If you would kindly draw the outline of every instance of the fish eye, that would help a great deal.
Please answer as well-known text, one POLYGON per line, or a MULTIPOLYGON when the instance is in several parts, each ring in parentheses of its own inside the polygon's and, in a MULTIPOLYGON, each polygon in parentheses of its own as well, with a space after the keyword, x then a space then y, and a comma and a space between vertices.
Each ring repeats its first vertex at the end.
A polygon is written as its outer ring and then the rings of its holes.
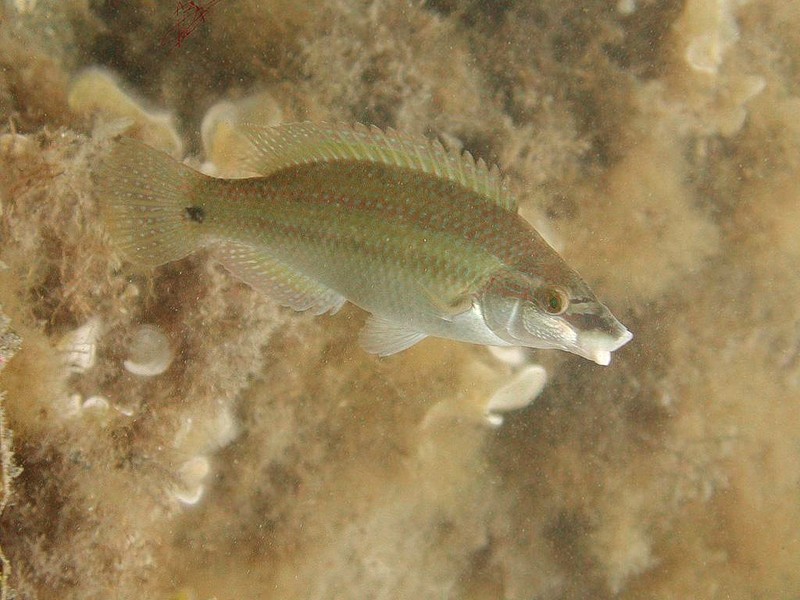
POLYGON ((545 286, 539 290, 537 297, 542 308, 545 312, 551 315, 559 315, 566 311, 569 305, 569 299, 565 290, 557 286, 545 286))

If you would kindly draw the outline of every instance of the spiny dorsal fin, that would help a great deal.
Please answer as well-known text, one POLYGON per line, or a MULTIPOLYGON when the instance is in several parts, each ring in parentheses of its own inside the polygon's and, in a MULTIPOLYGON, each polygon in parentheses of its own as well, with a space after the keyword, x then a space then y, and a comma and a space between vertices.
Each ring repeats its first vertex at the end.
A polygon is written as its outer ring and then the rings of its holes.
POLYGON ((438 176, 457 183, 485 197, 512 212, 517 211, 517 203, 505 179, 496 167, 489 169, 483 160, 475 161, 471 154, 447 150, 438 142, 405 135, 390 129, 385 132, 375 126, 318 124, 304 122, 265 127, 249 123, 241 124, 242 131, 253 146, 244 160, 248 170, 265 176, 286 167, 323 161, 350 160, 361 160, 402 167, 438 176))

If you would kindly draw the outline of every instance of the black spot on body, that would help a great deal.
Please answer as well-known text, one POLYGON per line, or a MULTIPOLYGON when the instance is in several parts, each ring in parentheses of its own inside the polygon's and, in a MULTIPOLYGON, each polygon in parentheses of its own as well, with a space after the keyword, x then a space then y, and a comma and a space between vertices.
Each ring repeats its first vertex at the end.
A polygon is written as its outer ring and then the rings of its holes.
POLYGON ((193 221, 198 223, 202 223, 205 218, 205 214, 204 209, 200 206, 189 206, 184 209, 189 219, 193 221))

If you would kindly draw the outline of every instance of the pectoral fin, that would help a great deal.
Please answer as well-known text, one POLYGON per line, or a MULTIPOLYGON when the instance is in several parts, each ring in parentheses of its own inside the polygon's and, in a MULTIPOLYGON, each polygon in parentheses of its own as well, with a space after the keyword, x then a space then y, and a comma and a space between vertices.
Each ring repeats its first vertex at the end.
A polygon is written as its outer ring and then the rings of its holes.
POLYGON ((455 317, 472 309, 473 301, 471 294, 462 294, 438 305, 438 307, 441 311, 443 318, 449 321, 455 317))
POLYGON ((473 295, 467 291, 460 291, 454 295, 445 296, 422 284, 419 284, 424 295, 439 317, 447 321, 451 321, 455 317, 472 309, 473 303, 473 295))
POLYGON ((368 320, 360 336, 361 346, 369 353, 385 356, 397 353, 410 347, 423 340, 427 335, 404 326, 372 315, 368 320))

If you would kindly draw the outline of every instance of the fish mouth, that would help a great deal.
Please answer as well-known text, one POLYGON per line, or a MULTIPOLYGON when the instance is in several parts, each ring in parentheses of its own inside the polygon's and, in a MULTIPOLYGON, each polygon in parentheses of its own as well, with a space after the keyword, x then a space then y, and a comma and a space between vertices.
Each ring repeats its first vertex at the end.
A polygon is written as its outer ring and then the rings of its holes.
POLYGON ((630 341, 633 335, 604 305, 596 301, 581 303, 576 303, 573 307, 574 312, 565 317, 575 337, 567 343, 567 350, 573 353, 603 366, 610 365, 611 353, 630 341))
POLYGON ((574 346, 568 350, 586 359, 591 360, 599 365, 606 366, 610 364, 611 357, 611 353, 629 342, 634 335, 619 323, 619 331, 612 336, 607 333, 598 331, 580 332, 574 346))

